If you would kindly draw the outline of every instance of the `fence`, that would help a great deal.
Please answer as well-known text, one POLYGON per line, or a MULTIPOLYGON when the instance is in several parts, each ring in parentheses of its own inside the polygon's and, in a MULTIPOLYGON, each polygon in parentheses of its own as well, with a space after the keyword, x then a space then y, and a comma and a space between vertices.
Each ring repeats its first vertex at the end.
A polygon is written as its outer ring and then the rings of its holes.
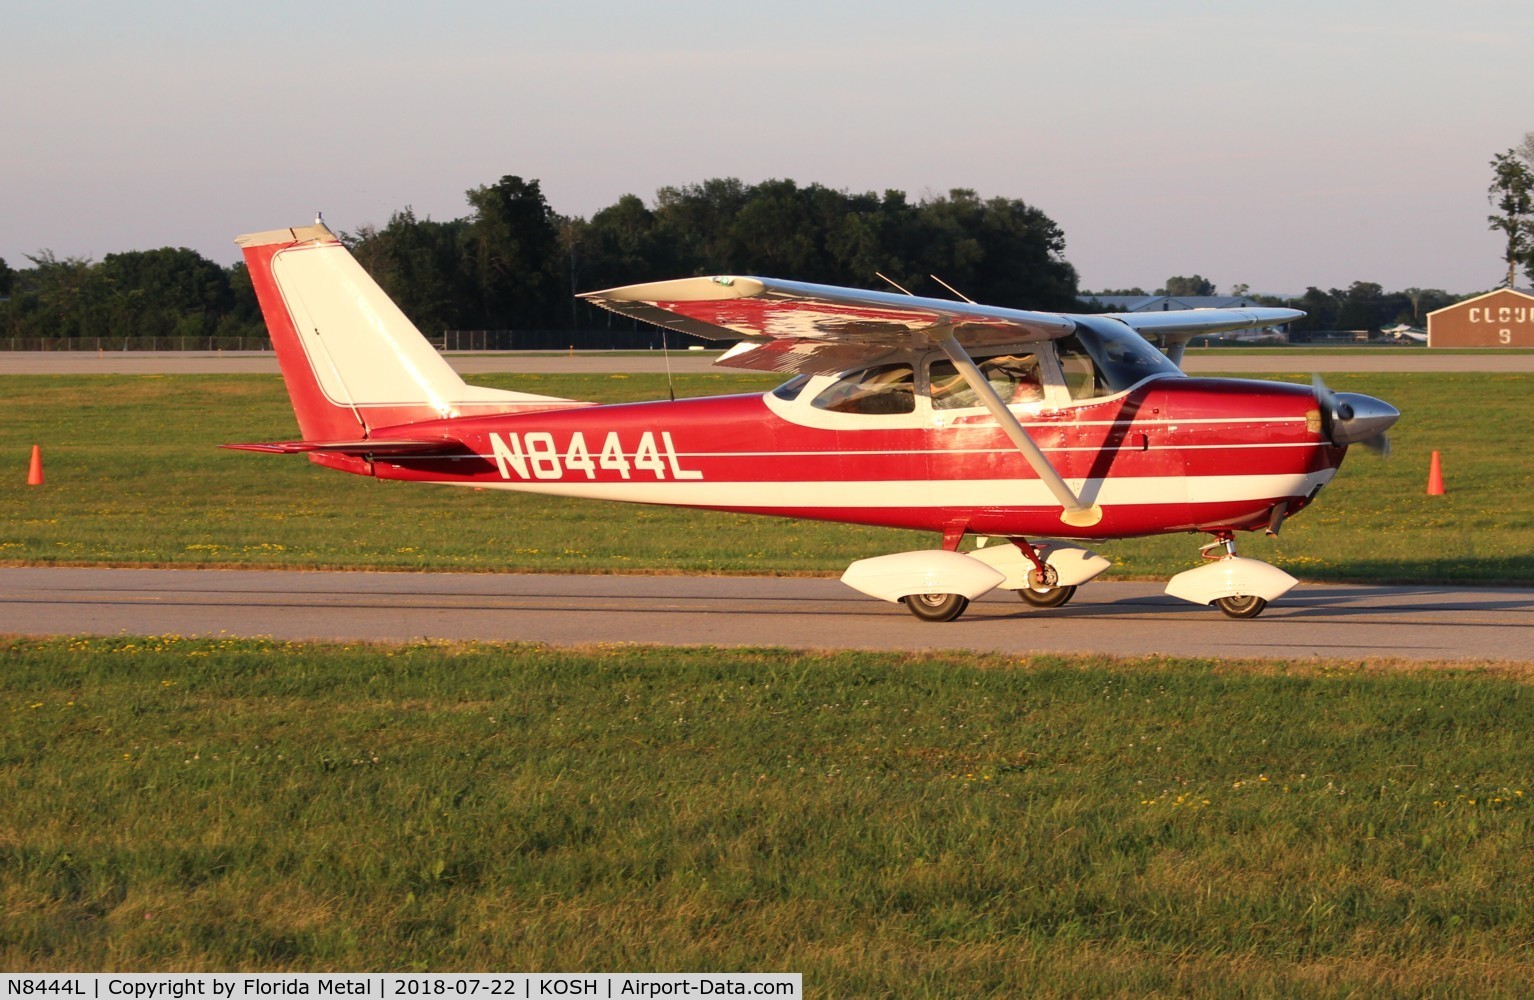
POLYGON ((723 346, 719 342, 674 332, 663 332, 659 328, 647 327, 642 329, 554 330, 448 330, 432 340, 442 351, 503 351, 592 350, 684 350, 695 344, 717 348, 723 346))
POLYGON ((272 348, 267 337, 170 337, 110 337, 51 338, 0 338, 0 351, 57 352, 84 351, 185 352, 242 351, 268 351, 272 348))
MULTIPOLYGON (((719 342, 652 328, 628 330, 450 330, 430 339, 437 348, 444 351, 651 350, 684 350, 693 345, 721 347, 719 342)), ((0 351, 30 352, 103 351, 207 352, 222 351, 271 351, 270 339, 264 337, 91 337, 69 338, 0 338, 0 351)))

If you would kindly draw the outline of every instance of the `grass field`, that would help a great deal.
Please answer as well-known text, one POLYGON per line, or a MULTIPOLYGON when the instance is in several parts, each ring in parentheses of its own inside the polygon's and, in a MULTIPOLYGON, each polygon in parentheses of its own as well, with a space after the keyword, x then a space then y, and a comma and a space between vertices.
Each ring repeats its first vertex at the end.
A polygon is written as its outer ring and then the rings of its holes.
MULTIPOLYGON (((0 560, 11 563, 212 566, 362 567, 488 571, 838 573, 855 558, 935 544, 932 536, 806 522, 379 482, 322 470, 298 458, 227 452, 217 443, 291 438, 297 429, 276 376, 0 376, 8 413, 0 429, 0 455, 12 456, 0 484, 0 560), (42 444, 48 481, 41 489, 24 486, 27 458, 33 443, 42 444)), ((1243 536, 1243 553, 1273 562, 1304 579, 1390 582, 1526 583, 1534 579, 1534 474, 1520 428, 1534 405, 1534 375, 1332 375, 1334 388, 1378 394, 1403 410, 1390 462, 1354 454, 1314 507, 1289 522, 1279 540, 1243 536), (1450 495, 1431 499, 1423 494, 1429 453, 1442 451, 1450 495)), ((487 383, 609 402, 664 397, 664 376, 483 376, 487 383)), ((1195 564, 1200 535, 1102 543, 1117 576, 1164 578, 1195 564)), ((680 395, 762 390, 777 381, 774 376, 708 374, 677 377, 680 395)))
MULTIPOLYGON (((1354 664, 978 657, 619 647, 567 650, 495 645, 325 646, 242 640, 122 637, 0 641, 0 970, 792 970, 814 996, 1320 996, 1523 995, 1534 978, 1529 733, 1534 724, 1529 676, 1515 672, 1367 668, 1354 664)), ((0 562, 551 571, 839 572, 853 558, 933 543, 912 533, 375 482, 321 470, 302 460, 218 451, 216 443, 293 437, 292 416, 276 377, 0 377, 9 407, 0 438, 15 474, 0 479, 0 562), (31 444, 43 445, 48 485, 23 486, 31 444)), ((1534 377, 1514 375, 1329 376, 1334 388, 1378 394, 1404 410, 1391 463, 1355 455, 1332 486, 1276 540, 1243 538, 1243 550, 1306 578, 1528 583, 1534 576, 1534 476, 1520 436, 1534 377), (1427 453, 1443 451, 1450 495, 1423 496, 1427 453)), ((485 376, 486 383, 610 402, 664 396, 664 377, 485 376)), ((1194 563, 1198 539, 1176 536, 1104 544, 1120 575, 1167 576, 1194 563)), ((771 376, 679 376, 680 394, 763 389, 771 376)))
POLYGON ((812 996, 1105 995, 1313 996, 1523 994, 1534 977, 1534 861, 1526 735, 1534 726, 1528 676, 1464 670, 1386 671, 1322 664, 847 654, 805 655, 755 650, 547 649, 511 646, 320 647, 254 641, 120 638, 0 641, 0 969, 801 970, 812 996))

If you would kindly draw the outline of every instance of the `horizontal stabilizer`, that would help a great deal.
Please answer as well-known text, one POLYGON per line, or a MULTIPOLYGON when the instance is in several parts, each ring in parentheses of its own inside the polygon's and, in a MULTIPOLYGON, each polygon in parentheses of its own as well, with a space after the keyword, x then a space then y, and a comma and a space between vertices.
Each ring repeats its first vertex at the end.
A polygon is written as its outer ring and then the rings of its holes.
POLYGON ((326 453, 362 456, 367 455, 389 456, 396 455, 460 454, 467 450, 461 442, 449 439, 427 440, 408 440, 362 439, 341 441, 299 441, 256 443, 234 443, 220 445, 226 449, 281 454, 297 454, 326 453))

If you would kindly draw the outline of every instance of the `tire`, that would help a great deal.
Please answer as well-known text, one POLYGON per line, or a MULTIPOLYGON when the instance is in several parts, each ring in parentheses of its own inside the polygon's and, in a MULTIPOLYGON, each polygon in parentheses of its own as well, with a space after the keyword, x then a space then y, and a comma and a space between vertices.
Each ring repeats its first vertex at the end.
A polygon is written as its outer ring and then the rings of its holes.
POLYGON ((1261 614, 1268 602, 1260 597, 1250 596, 1243 597, 1229 597, 1217 599, 1214 603, 1226 616, 1237 619, 1245 619, 1254 618, 1261 614))
POLYGON ((913 594, 904 599, 907 608, 919 620, 931 622, 948 622, 957 619, 967 608, 969 600, 961 595, 955 594, 913 594))
POLYGON ((1033 607, 1042 609, 1057 608, 1063 606, 1071 600, 1077 590, 1076 586, 1062 586, 1040 589, 1029 587, 1016 591, 1020 598, 1026 603, 1033 607))

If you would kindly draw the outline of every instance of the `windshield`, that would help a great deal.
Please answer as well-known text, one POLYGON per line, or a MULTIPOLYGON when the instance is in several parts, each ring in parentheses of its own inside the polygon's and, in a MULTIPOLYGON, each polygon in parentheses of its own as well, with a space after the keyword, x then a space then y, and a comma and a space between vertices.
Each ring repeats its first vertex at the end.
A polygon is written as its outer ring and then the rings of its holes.
POLYGON ((1137 333, 1121 322, 1092 316, 1076 316, 1077 332, 1056 341, 1062 366, 1072 398, 1085 399, 1109 395, 1126 390, 1146 378, 1156 375, 1183 375, 1178 367, 1137 333))

